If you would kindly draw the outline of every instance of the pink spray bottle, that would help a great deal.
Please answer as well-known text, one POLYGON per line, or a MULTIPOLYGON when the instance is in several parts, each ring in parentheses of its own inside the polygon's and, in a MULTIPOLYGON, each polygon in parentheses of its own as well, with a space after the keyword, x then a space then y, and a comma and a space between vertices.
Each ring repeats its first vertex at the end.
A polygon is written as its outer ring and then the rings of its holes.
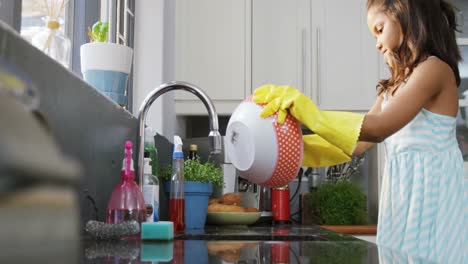
POLYGON ((135 183, 134 178, 135 177, 134 166, 132 158, 132 141, 126 141, 125 146, 125 155, 121 172, 121 181, 115 188, 112 193, 107 209, 107 223, 111 223, 116 224, 127 221, 136 221, 139 223, 146 221, 146 208, 143 196, 139 186, 135 183))

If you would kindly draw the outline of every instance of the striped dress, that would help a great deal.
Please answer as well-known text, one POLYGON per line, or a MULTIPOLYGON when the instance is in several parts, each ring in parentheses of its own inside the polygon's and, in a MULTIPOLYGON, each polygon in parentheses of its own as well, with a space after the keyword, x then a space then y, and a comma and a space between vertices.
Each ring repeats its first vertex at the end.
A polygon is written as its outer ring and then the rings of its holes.
MULTIPOLYGON (((385 140, 385 145, 387 161, 382 182, 378 221, 377 240, 377 245, 405 252, 410 256, 419 257, 440 263, 468 263, 467 253, 468 221, 468 196, 466 192, 467 186, 464 179, 463 164, 463 159, 456 140, 456 119, 452 117, 438 114, 422 109, 413 120, 395 134, 385 140)), ((394 263, 381 255, 381 263, 394 263)), ((381 105, 383 109, 389 101, 386 97, 381 105)))

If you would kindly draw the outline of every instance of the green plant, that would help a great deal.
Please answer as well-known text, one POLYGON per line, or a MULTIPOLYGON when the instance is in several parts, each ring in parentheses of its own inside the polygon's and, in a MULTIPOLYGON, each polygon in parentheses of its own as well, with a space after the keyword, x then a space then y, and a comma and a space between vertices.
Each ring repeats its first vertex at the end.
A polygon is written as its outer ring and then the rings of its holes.
POLYGON ((348 264, 353 264, 366 263, 368 255, 368 244, 363 241, 339 241, 341 236, 336 236, 337 240, 329 241, 312 241, 309 243, 304 243, 301 247, 301 252, 304 252, 303 256, 308 257, 310 263, 316 263, 339 264, 345 263, 348 264))
POLYGON ((317 215, 318 224, 342 225, 351 224, 359 225, 360 224, 367 224, 367 215, 366 196, 357 186, 347 180, 340 180, 335 183, 327 182, 320 185, 318 187, 313 193, 313 198, 314 210, 317 215))
MULTIPOLYGON (((213 163, 211 162, 201 163, 199 159, 197 158, 193 160, 188 160, 184 161, 184 177, 186 181, 203 182, 207 182, 211 183, 216 186, 220 187, 224 187, 224 182, 222 170, 213 163)), ((161 166, 159 175, 162 181, 169 181, 171 177, 172 173, 172 166, 161 166)))
POLYGON ((109 24, 108 22, 97 21, 92 27, 92 30, 89 26, 88 29, 88 35, 91 42, 103 42, 107 41, 107 36, 108 32, 109 24))

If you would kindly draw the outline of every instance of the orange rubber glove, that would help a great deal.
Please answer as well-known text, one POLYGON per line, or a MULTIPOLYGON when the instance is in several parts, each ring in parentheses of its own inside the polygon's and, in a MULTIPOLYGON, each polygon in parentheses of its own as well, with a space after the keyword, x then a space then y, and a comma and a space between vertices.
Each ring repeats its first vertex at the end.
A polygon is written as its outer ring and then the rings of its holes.
POLYGON ((349 112, 335 111, 322 111, 318 109, 312 101, 298 90, 290 86, 279 86, 270 84, 261 86, 254 91, 253 102, 266 105, 261 113, 261 117, 266 117, 278 112, 278 122, 282 124, 288 112, 312 131, 319 136, 341 150, 350 157, 357 143, 364 115, 349 112))

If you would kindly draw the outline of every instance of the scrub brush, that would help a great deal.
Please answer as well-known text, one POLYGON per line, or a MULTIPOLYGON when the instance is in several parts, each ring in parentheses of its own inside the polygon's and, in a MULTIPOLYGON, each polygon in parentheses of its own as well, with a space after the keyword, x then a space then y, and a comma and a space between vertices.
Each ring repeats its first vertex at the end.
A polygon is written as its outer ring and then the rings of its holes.
POLYGON ((127 237, 139 234, 140 232, 140 224, 136 221, 129 221, 123 222, 116 224, 110 224, 97 221, 91 220, 86 223, 85 231, 90 234, 93 238, 98 239, 106 240, 119 239, 123 237, 127 237))

